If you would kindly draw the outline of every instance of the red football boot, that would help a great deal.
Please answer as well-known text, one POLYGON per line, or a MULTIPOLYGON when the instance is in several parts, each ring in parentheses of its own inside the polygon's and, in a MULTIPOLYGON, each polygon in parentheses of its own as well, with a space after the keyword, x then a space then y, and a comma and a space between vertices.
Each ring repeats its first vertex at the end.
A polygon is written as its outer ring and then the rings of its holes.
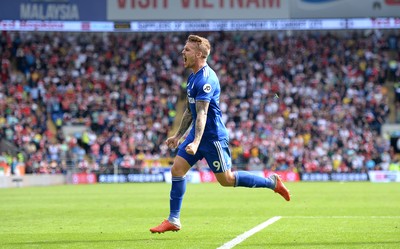
POLYGON ((273 189, 274 191, 275 192, 281 195, 286 201, 290 201, 290 194, 288 190, 283 183, 279 175, 275 174, 269 177, 275 182, 275 188, 273 189))
POLYGON ((180 226, 173 224, 169 221, 168 220, 164 220, 161 224, 157 226, 150 229, 151 232, 154 233, 163 233, 169 231, 171 231, 176 232, 180 230, 180 226))

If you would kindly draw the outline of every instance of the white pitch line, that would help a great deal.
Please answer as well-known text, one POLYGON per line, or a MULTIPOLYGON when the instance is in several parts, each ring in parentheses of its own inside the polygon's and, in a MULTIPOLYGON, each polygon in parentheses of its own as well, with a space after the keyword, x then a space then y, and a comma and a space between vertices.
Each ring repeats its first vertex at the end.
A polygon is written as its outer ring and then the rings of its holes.
POLYGON ((281 216, 275 216, 260 224, 253 228, 238 236, 232 240, 217 248, 218 249, 230 249, 237 245, 256 233, 262 230, 268 226, 272 224, 282 218, 281 216))
POLYGON ((281 218, 289 218, 308 219, 348 219, 389 219, 400 219, 400 216, 284 216, 281 218))

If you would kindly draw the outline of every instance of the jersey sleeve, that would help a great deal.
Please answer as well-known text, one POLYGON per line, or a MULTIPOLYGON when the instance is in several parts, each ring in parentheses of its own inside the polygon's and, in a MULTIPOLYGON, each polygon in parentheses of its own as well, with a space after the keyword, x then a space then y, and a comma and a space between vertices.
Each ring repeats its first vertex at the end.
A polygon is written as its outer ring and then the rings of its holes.
POLYGON ((211 101, 213 95, 216 88, 212 81, 207 81, 207 79, 206 79, 201 82, 201 83, 197 85, 197 95, 195 99, 209 102, 211 101))

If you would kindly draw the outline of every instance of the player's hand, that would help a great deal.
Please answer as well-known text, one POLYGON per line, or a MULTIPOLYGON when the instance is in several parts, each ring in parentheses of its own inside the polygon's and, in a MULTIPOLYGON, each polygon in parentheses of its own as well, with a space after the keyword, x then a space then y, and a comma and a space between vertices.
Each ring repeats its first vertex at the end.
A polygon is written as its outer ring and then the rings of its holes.
POLYGON ((169 148, 174 149, 178 147, 179 143, 179 138, 175 136, 171 136, 173 137, 168 138, 165 143, 166 143, 166 144, 169 148))
POLYGON ((195 143, 191 143, 187 145, 185 149, 186 152, 191 155, 195 155, 198 149, 198 147, 199 145, 195 143))

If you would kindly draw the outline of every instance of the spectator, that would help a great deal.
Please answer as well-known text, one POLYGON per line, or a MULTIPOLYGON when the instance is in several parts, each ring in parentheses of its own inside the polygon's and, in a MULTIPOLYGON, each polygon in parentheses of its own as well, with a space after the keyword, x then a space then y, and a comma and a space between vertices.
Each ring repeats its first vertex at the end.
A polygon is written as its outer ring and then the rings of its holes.
MULTIPOLYGON (((215 51, 209 62, 221 77, 222 93, 221 106, 233 146, 233 159, 239 168, 248 163, 274 170, 294 170, 310 172, 331 171, 349 172, 378 168, 386 169, 392 160, 392 155, 381 159, 378 155, 389 152, 388 142, 379 138, 382 124, 386 122, 389 106, 387 92, 384 84, 389 74, 398 74, 394 66, 400 64, 389 57, 388 48, 393 45, 392 34, 383 31, 379 36, 373 33, 364 36, 359 32, 344 31, 335 33, 299 32, 289 36, 283 33, 245 32, 215 32, 207 34, 214 43, 215 51), (278 101, 272 97, 276 92, 279 96, 278 101)), ((170 129, 176 114, 175 107, 184 86, 180 55, 182 48, 178 42, 187 34, 176 33, 162 34, 109 34, 105 36, 94 34, 44 33, 3 32, 1 47, 2 54, 0 94, 0 135, 28 153, 26 159, 33 172, 48 172, 40 163, 44 160, 61 165, 68 156, 94 163, 100 167, 107 167, 122 160, 127 155, 135 158, 135 167, 141 171, 145 165, 146 159, 172 156, 163 143, 170 129), (78 124, 86 126, 86 133, 77 137, 63 134, 63 126, 78 124), (56 126, 55 134, 46 124, 50 121, 56 126)))

